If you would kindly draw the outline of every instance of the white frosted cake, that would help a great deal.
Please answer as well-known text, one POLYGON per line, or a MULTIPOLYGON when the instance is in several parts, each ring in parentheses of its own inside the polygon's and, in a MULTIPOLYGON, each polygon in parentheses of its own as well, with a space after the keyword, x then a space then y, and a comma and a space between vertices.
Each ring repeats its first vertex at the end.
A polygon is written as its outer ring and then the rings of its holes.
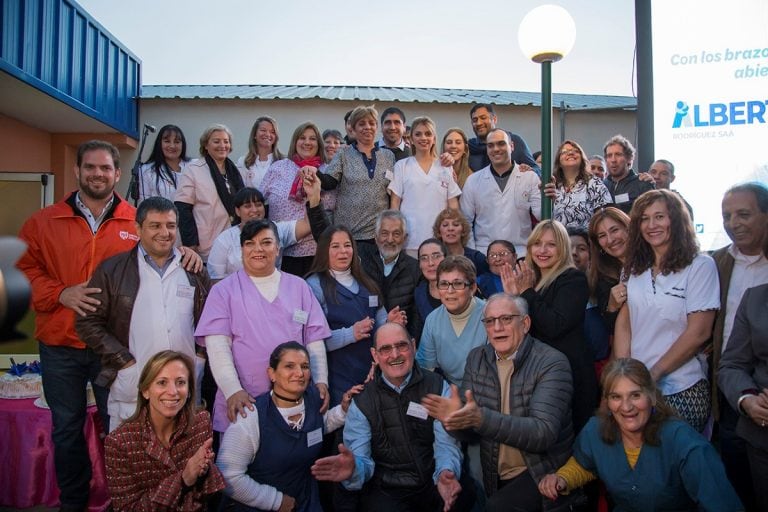
POLYGON ((9 373, 4 373, 0 378, 0 398, 7 399, 21 399, 36 398, 41 395, 42 387, 41 374, 27 373, 20 376, 13 375, 9 373))
MULTIPOLYGON (((86 389, 87 406, 92 406, 96 404, 95 398, 92 387, 90 383, 88 383, 86 389)), ((43 390, 42 388, 39 397, 34 403, 37 407, 46 409, 50 408, 45 398, 44 388, 43 390)))

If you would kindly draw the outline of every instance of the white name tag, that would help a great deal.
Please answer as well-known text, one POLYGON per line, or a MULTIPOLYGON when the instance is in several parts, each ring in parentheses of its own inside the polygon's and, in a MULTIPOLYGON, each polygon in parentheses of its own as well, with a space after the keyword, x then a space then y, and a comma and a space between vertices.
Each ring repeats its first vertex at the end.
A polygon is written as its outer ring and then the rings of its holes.
POLYGON ((428 417, 428 412, 426 408, 420 404, 415 402, 410 402, 407 411, 407 415, 426 420, 428 417))
POLYGON ((614 197, 614 202, 617 204, 629 202, 630 200, 628 193, 622 193, 624 194, 619 194, 614 197))
POLYGON ((394 177, 393 174, 392 170, 386 170, 385 173, 385 179, 392 181, 394 177))
POLYGON ((193 286, 185 285, 179 285, 177 288, 177 297, 184 298, 193 298, 195 289, 193 286))
POLYGON ((317 444, 322 442, 322 438, 323 436, 322 432, 322 428, 317 428, 316 430, 312 431, 307 434, 307 444, 309 448, 317 444))
POLYGON ((374 308, 379 306, 378 296, 376 295, 370 295, 369 298, 369 307, 370 307, 374 308))
POLYGON ((298 309, 296 309, 293 314, 293 319, 294 321, 303 325, 307 325, 306 324, 308 320, 308 312, 298 309))

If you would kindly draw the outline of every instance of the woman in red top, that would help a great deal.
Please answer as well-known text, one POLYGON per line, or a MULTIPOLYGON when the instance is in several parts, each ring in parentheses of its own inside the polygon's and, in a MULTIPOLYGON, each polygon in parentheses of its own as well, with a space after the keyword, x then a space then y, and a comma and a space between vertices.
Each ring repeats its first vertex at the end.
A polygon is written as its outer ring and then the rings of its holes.
POLYGON ((105 446, 107 478, 114 511, 191 511, 204 510, 208 496, 224 488, 223 478, 213 462, 211 421, 207 410, 195 410, 193 364, 186 355, 167 350, 158 353, 149 360, 141 373, 136 413, 106 437, 105 446))

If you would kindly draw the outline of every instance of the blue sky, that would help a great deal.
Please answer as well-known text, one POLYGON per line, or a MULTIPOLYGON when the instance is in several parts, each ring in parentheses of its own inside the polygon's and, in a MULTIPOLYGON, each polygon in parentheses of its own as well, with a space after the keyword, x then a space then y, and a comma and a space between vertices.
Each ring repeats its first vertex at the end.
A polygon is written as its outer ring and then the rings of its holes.
MULTIPOLYGON (((404 0, 372 1, 260 0, 135 0, 120 2, 113 0, 78 0, 79 4, 141 59, 144 84, 305 84, 402 86, 539 91, 540 67, 524 58, 517 43, 517 27, 527 12, 543 2, 530 0, 442 1, 404 0)), ((630 0, 562 0, 556 3, 566 8, 576 21, 576 44, 567 58, 553 66, 553 87, 556 92, 632 95, 632 67, 634 51, 634 2, 630 0)))

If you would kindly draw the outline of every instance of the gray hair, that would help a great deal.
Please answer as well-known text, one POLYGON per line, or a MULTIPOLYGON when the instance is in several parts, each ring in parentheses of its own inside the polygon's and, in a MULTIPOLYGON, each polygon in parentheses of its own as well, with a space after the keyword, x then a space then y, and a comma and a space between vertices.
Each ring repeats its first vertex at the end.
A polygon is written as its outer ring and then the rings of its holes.
POLYGON ((529 314, 529 310, 527 301, 518 295, 513 295, 502 292, 494 294, 486 301, 484 312, 483 314, 492 303, 500 300, 504 300, 513 304, 521 315, 526 316, 529 314))
POLYGON ((734 185, 725 192, 724 197, 734 193, 750 193, 754 194, 759 210, 764 213, 768 213, 768 188, 760 182, 752 181, 754 182, 750 182, 734 185))
POLYGON ((392 219, 400 221, 403 229, 404 235, 407 236, 408 232, 407 222, 405 217, 400 210, 387 209, 382 211, 377 215, 375 225, 375 232, 377 236, 380 232, 382 223, 384 219, 392 219))
POLYGON ((217 123, 211 125, 205 129, 200 138, 199 145, 199 154, 204 157, 207 153, 206 146, 213 133, 217 131, 221 131, 225 132, 228 136, 230 143, 230 154, 233 143, 233 135, 231 131, 226 125, 217 123))

